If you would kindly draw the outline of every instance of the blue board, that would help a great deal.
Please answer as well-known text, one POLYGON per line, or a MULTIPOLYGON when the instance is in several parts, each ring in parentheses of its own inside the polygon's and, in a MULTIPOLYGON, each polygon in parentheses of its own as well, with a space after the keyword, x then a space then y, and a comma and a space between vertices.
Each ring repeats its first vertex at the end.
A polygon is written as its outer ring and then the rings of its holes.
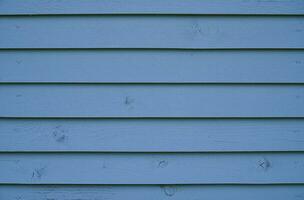
POLYGON ((98 0, 58 0, 54 1, 42 0, 2 0, 0 4, 0 200, 99 200, 103 199, 114 200, 167 200, 196 200, 200 199, 217 200, 270 200, 298 200, 304 197, 304 0, 249 1, 237 0, 98 0))

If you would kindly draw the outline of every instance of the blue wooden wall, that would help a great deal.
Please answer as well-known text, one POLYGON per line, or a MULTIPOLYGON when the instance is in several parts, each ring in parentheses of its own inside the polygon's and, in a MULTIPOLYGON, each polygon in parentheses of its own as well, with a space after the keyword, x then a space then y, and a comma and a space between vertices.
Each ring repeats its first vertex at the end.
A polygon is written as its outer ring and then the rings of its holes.
POLYGON ((0 0, 0 199, 7 200, 156 200, 160 199, 185 200, 270 200, 304 200, 304 0, 276 0, 272 1, 250 0, 77 0, 0 0))

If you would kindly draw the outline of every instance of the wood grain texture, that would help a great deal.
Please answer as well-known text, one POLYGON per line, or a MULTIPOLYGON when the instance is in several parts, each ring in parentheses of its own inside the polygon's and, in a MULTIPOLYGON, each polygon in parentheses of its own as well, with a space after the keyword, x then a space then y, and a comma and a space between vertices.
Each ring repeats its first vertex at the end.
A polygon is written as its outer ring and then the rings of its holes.
POLYGON ((38 153, 0 153, 0 183, 37 184, 230 184, 228 183, 247 184, 304 183, 304 153, 279 153, 46 153, 42 154, 38 153))
POLYGON ((84 1, 80 0, 59 0, 54 1, 42 0, 29 0, 25 1, 11 0, 1 0, 0 15, 7 15, 32 14, 36 15, 43 14, 268 14, 266 15, 275 14, 304 14, 304 4, 303 0, 299 0, 295 1, 291 0, 282 0, 268 1, 252 0, 248 1, 240 0, 202 0, 200 1, 194 0, 127 0, 129 1, 119 0, 112 1, 106 0, 88 0, 84 1))
POLYGON ((44 0, 1 0, 0 8, 0 200, 128 200, 151 199, 194 200, 203 199, 218 200, 255 199, 296 200, 304 199, 304 9, 304 0, 127 0, 58 0, 54 1, 44 0))
POLYGON ((204 16, 128 16, 117 16, 113 15, 99 16, 89 16, 2 16, 0 19, 0 48, 6 49, 17 48, 129 48, 163 48, 170 49, 175 48, 198 49, 223 49, 227 48, 231 49, 248 48, 284 48, 293 49, 304 48, 304 16, 204 16))
POLYGON ((47 83, 51 82, 72 83, 180 83, 304 83, 304 51, 300 50, 132 50, 127 50, 0 50, 0 82, 6 82, 17 83, 26 82, 47 83))
POLYGON ((298 200, 303 197, 304 185, 248 185, 167 185, 126 186, 95 186, 78 185, 74 186, 68 185, 51 185, 47 186, 41 185, 30 186, 24 185, 9 185, 11 186, 0 185, 0 197, 6 200, 49 200, 53 199, 58 200, 74 200, 78 199, 93 200, 100 200, 104 199, 111 200, 140 200, 144 199, 151 200, 165 200, 169 199, 176 200, 195 200, 199 199, 218 200, 233 200, 237 199, 256 200, 256 199, 263 200, 275 199, 278 200, 298 200))
POLYGON ((294 117, 304 117, 304 85, 253 85, 249 84, 245 85, 233 84, 120 84, 29 84, 25 85, 21 84, 1 84, 0 89, 0 104, 1 108, 0 113, 0 117, 182 117, 294 117))
POLYGON ((214 151, 218 152, 233 151, 304 151, 304 119, 0 119, 0 152, 33 151, 46 151, 67 152, 71 151, 106 152, 199 152, 214 151))

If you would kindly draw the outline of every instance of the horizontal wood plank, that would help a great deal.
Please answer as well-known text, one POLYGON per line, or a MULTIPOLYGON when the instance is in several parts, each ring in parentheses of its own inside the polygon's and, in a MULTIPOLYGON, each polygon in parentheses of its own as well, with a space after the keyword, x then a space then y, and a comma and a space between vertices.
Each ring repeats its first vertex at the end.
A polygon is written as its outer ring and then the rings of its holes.
POLYGON ((300 0, 295 1, 291 0, 262 1, 256 0, 245 1, 241 0, 204 0, 200 1, 194 0, 130 0, 127 1, 121 0, 110 1, 106 0, 88 0, 84 1, 80 0, 62 0, 58 1, 36 0, 19 1, 17 0, 1 0, 0 15, 8 15, 31 14, 37 15, 42 14, 304 14, 304 2, 300 0))
POLYGON ((304 51, 299 50, 211 50, 132 50, 127 50, 4 50, 0 51, 0 82, 4 82, 19 83, 23 82, 64 83, 180 83, 304 83, 304 51))
POLYGON ((196 152, 247 151, 304 151, 304 119, 0 119, 0 152, 45 151, 68 152, 72 151, 87 152, 196 152))
POLYGON ((218 200, 233 200, 241 198, 248 200, 267 200, 271 199, 282 200, 298 200, 302 198, 304 189, 304 185, 233 185, 235 186, 227 185, 166 185, 126 186, 128 185, 120 186, 96 186, 78 185, 74 186, 70 185, 47 185, 33 185, 29 186, 25 185, 0 185, 0 197, 6 200, 15 200, 19 199, 26 200, 49 200, 53 199, 60 200, 73 200, 77 199, 96 200, 102 199, 113 200, 140 200, 144 199, 149 200, 166 200, 169 198, 172 200, 195 200, 199 199, 218 200))
POLYGON ((115 16, 111 15, 101 16, 89 16, 4 16, 0 17, 0 48, 4 49, 27 48, 171 48, 202 49, 210 49, 227 48, 231 49, 242 48, 284 48, 293 49, 304 48, 304 16, 237 16, 133 16, 115 16))
POLYGON ((304 153, 68 153, 50 153, 44 154, 36 153, 0 153, 0 183, 21 184, 248 184, 304 183, 304 153))
POLYGON ((304 85, 265 85, 261 84, 257 85, 248 84, 243 85, 235 84, 25 84, 1 84, 0 89, 0 104, 1 108, 0 113, 0 117, 304 117, 304 85))

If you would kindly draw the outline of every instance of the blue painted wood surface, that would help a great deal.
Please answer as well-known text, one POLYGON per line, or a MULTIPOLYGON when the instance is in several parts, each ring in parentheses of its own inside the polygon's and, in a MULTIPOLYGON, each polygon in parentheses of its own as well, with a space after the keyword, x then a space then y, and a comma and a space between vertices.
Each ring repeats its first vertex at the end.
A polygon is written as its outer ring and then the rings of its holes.
POLYGON ((295 152, 275 153, 229 153, 224 153, 42 153, 0 153, 1 170, 0 183, 18 184, 277 184, 281 183, 296 184, 304 184, 304 153, 295 152))
POLYGON ((197 16, 172 16, 130 15, 126 16, 122 15, 62 16, 0 16, 0 48, 8 49, 15 48, 122 48, 160 48, 215 49, 232 49, 247 48, 251 49, 260 48, 288 48, 293 49, 304 48, 304 16, 197 16))
POLYGON ((235 84, 92 84, 2 84, 0 87, 0 105, 2 108, 0 111, 0 117, 110 117, 114 118, 118 117, 176 117, 180 118, 187 117, 284 117, 304 117, 304 85, 300 84, 299 85, 261 84, 256 85, 248 84, 243 85, 235 84))
POLYGON ((0 14, 5 15, 11 15, 28 14, 32 15, 43 14, 233 14, 264 14, 269 15, 273 14, 290 15, 304 15, 304 4, 303 0, 274 0, 270 1, 252 0, 176 0, 127 0, 97 0, 58 0, 54 1, 44 0, 29 0, 25 1, 11 0, 1 0, 0 14))
POLYGON ((23 185, 11 185, 9 186, 0 186, 0 197, 2 197, 6 200, 14 200, 18 199, 27 200, 44 200, 48 199, 69 200, 82 199, 97 200, 101 199, 116 200, 126 199, 127 200, 140 200, 144 199, 153 200, 157 199, 162 200, 172 199, 173 200, 195 200, 199 199, 218 200, 222 199, 229 200, 243 199, 250 200, 262 199, 263 200, 269 199, 284 200, 297 200, 303 197, 304 186, 300 185, 220 185, 141 185, 133 186, 127 185, 113 186, 109 185, 103 186, 89 185, 91 186, 79 185, 74 186, 68 185, 62 185, 58 186, 48 185, 36 185, 36 187, 23 185))
POLYGON ((0 152, 30 152, 44 151, 77 152, 206 152, 210 151, 214 152, 233 151, 241 152, 260 151, 304 151, 304 119, 42 119, 39 118, 35 119, 0 119, 0 152))
POLYGON ((0 82, 18 83, 23 82, 50 83, 133 83, 304 83, 304 50, 129 50, 60 50, 0 50, 0 82))
POLYGON ((47 1, 30 0, 26 1, 4 0, 0 2, 0 200, 67 200, 84 199, 88 200, 105 199, 113 200, 124 199, 174 199, 248 200, 259 199, 298 200, 304 198, 304 81, 304 0, 249 1, 237 0, 157 0, 99 1, 65 0, 47 1))

